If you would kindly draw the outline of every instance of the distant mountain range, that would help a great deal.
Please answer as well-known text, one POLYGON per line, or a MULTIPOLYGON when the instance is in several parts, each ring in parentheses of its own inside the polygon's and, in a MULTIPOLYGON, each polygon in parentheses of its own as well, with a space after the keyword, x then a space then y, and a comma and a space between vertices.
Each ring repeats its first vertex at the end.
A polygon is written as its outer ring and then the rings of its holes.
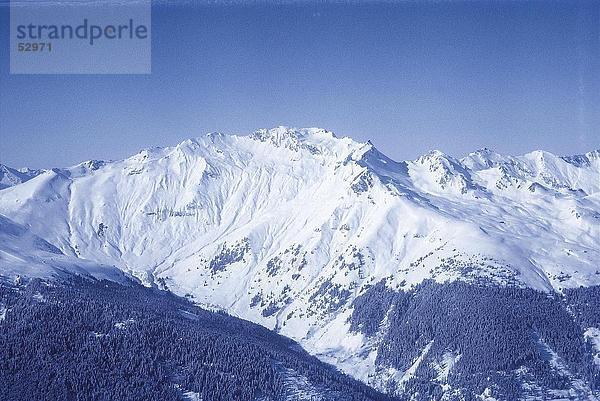
POLYGON ((24 173, 1 165, 0 219, 0 273, 40 277, 56 275, 55 263, 62 263, 61 271, 110 272, 112 278, 119 270, 149 286, 172 291, 210 309, 220 309, 272 329, 295 340, 313 354, 379 390, 408 399, 560 399, 592 400, 600 387, 600 315, 589 308, 600 305, 597 289, 600 284, 600 150, 564 158, 539 150, 520 156, 505 156, 483 148, 459 160, 435 150, 412 161, 395 162, 370 144, 337 137, 325 129, 276 127, 246 136, 208 135, 167 148, 148 149, 119 162, 88 161, 69 168, 24 173))
POLYGON ((0 190, 9 187, 23 183, 36 176, 46 171, 44 170, 33 170, 26 168, 16 169, 0 164, 0 190))

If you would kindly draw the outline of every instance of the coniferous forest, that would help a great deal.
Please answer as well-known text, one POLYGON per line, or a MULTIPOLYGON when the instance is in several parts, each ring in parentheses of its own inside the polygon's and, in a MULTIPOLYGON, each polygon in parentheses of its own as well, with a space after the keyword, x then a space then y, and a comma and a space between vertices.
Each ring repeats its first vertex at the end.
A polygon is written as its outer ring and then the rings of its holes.
POLYGON ((600 286, 566 290, 563 295, 549 294, 529 289, 458 282, 441 284, 428 280, 408 291, 392 290, 382 281, 370 287, 354 300, 349 322, 351 330, 377 343, 376 366, 412 373, 404 383, 387 382, 389 395, 384 395, 326 365, 307 353, 295 342, 258 325, 218 312, 207 311, 172 293, 135 284, 123 285, 108 281, 85 280, 74 277, 68 282, 47 282, 35 279, 25 283, 0 285, 0 392, 0 400, 223 400, 340 400, 355 401, 404 399, 429 400, 477 400, 491 388, 497 400, 515 400, 531 395, 532 387, 540 398, 566 394, 580 400, 595 395, 600 387, 600 372, 592 342, 583 334, 586 328, 600 326, 600 286), (589 390, 573 395, 573 389, 583 386, 589 390), (439 374, 445 363, 448 368, 446 378, 439 374))
POLYGON ((160 401, 193 399, 210 401, 304 399, 325 400, 384 400, 388 398, 311 357, 294 342, 257 325, 224 314, 203 310, 169 293, 136 285, 124 286, 106 281, 89 281, 76 279, 67 285, 51 284, 37 280, 18 286, 5 284, 0 286, 0 302, 3 309, 0 334, 0 399, 9 401, 134 400, 153 400, 160 401))
POLYGON ((535 389, 537 396, 548 399, 566 394, 565 399, 587 399, 600 389, 600 365, 595 361, 593 343, 583 335, 587 328, 600 326, 600 286, 565 290, 564 295, 544 293, 532 289, 460 282, 442 284, 427 280, 409 291, 397 291, 387 288, 384 281, 375 284, 355 300, 353 312, 350 318, 351 329, 373 339, 380 335, 376 364, 383 366, 391 366, 401 371, 409 369, 418 358, 422 358, 410 380, 404 386, 404 396, 408 399, 416 395, 419 399, 440 400, 445 386, 455 389, 456 399, 476 399, 489 388, 494 390, 495 397, 504 400, 520 400, 535 389), (453 364, 444 383, 440 380, 440 367, 444 362, 453 364), (588 387, 591 392, 572 395, 570 389, 577 387, 588 387))

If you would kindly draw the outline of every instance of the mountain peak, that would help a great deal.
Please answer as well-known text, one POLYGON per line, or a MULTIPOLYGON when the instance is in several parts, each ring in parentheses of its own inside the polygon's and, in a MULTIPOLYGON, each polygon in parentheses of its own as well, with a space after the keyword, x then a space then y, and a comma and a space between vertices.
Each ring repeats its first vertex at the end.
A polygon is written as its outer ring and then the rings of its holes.
POLYGON ((355 159, 357 155, 351 156, 358 150, 365 149, 365 144, 372 148, 372 145, 357 142, 348 137, 339 138, 332 132, 328 130, 314 127, 308 128, 299 128, 283 126, 279 126, 271 129, 260 129, 256 131, 249 136, 252 140, 264 143, 267 143, 279 148, 286 148, 292 151, 297 152, 301 150, 305 150, 314 155, 332 156, 336 159, 351 157, 355 159))
POLYGON ((419 157, 415 162, 422 164, 442 164, 446 166, 453 165, 458 165, 459 163, 457 160, 441 151, 436 149, 434 149, 419 157))
POLYGON ((44 172, 46 170, 34 170, 26 168, 16 169, 7 166, 3 164, 0 164, 0 190, 6 188, 20 184, 27 181, 44 172))
POLYGON ((277 146, 286 146, 291 144, 296 145, 300 143, 307 142, 337 139, 337 138, 332 132, 319 128, 299 128, 283 126, 279 126, 271 129, 259 129, 250 135, 251 138, 262 142, 270 142, 277 146))
POLYGON ((433 150, 421 156, 414 162, 411 177, 416 181, 422 183, 421 188, 435 191, 440 190, 453 189, 465 195, 468 190, 478 188, 473 182, 469 171, 457 160, 439 150, 433 150))
POLYGON ((533 160, 537 160, 542 161, 545 159, 552 159, 557 158, 557 156, 550 152, 538 149, 527 153, 523 156, 526 158, 533 160))
POLYGON ((595 150, 582 154, 569 156, 565 156, 561 157, 561 159, 577 167, 589 166, 592 162, 596 160, 600 160, 600 150, 595 150))
POLYGON ((486 169, 491 168, 505 161, 505 157, 489 148, 485 147, 468 154, 468 155, 460 160, 461 164, 468 168, 468 169, 477 171, 486 169))

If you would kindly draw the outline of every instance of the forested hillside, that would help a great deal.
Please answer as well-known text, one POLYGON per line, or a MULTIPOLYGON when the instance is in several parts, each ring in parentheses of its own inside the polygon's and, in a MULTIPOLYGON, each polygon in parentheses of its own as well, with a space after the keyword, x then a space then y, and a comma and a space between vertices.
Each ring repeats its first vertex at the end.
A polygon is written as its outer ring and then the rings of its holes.
POLYGON ((0 399, 9 401, 132 400, 199 400, 212 401, 253 400, 384 400, 388 399, 310 356, 294 342, 257 325, 221 313, 209 312, 171 294, 137 285, 123 286, 112 282, 76 279, 65 285, 34 280, 24 285, 2 284, 0 290, 0 399))
POLYGON ((446 399, 476 399, 483 394, 498 400, 537 399, 591 400, 600 393, 600 372, 598 338, 600 319, 600 286, 568 290, 564 296, 545 293, 530 289, 458 282, 443 284, 426 281, 409 291, 398 291, 387 288, 383 280, 371 287, 355 300, 353 312, 349 320, 352 331, 365 335, 377 350, 375 363, 382 377, 386 377, 388 389, 408 399, 441 399, 444 392, 446 399), (408 377, 400 375, 401 381, 395 378, 393 372, 409 372, 408 377))

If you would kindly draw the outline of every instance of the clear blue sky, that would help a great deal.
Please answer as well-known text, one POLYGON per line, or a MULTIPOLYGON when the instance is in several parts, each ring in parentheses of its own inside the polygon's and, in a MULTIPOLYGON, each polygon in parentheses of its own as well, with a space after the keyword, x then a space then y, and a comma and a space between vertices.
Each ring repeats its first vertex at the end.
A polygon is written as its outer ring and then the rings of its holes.
POLYGON ((457 157, 484 146, 506 153, 520 153, 541 148, 560 154, 576 154, 600 147, 600 1, 472 2, 417 2, 326 5, 320 2, 285 5, 222 6, 154 5, 152 19, 152 75, 144 76, 9 75, 8 45, 9 13, 5 2, 0 9, 0 162, 13 166, 49 167, 70 165, 88 159, 119 159, 147 147, 168 145, 212 131, 238 134, 276 125, 320 126, 362 141, 370 139, 385 153, 396 159, 412 159, 434 147, 457 157))

